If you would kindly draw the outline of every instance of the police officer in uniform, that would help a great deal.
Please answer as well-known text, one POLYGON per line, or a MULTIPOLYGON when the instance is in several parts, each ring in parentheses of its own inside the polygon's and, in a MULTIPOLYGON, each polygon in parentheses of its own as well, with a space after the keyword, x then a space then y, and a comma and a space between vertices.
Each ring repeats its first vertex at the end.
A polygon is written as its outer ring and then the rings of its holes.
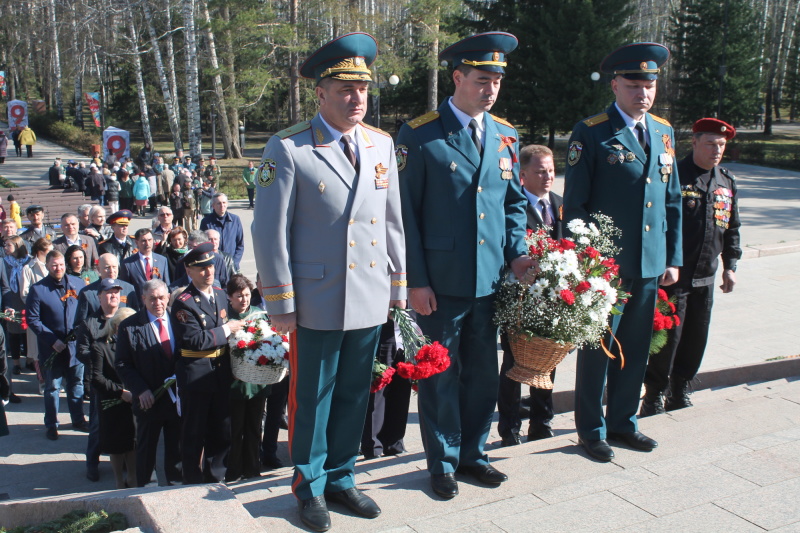
POLYGON ((119 264, 125 259, 137 253, 138 251, 136 243, 128 234, 130 221, 133 217, 133 213, 128 210, 124 209, 114 213, 107 218, 107 223, 111 226, 113 233, 110 237, 102 241, 98 245, 98 253, 101 255, 106 253, 110 253, 116 256, 119 264))
POLYGON ((207 482, 223 482, 225 475, 225 460, 230 447, 231 435, 229 397, 232 378, 227 337, 241 329, 243 321, 227 319, 227 297, 224 291, 214 286, 214 259, 213 244, 204 243, 187 253, 183 260, 190 283, 174 302, 170 318, 176 339, 180 339, 181 346, 180 357, 176 363, 176 374, 182 409, 181 452, 184 484, 197 484, 207 482))
POLYGON ((326 531, 331 525, 326 502, 335 502, 366 518, 376 518, 382 511, 374 501, 355 487, 354 468, 366 412, 373 359, 390 304, 404 306, 406 289, 404 241, 397 170, 392 139, 388 134, 361 122, 366 111, 371 73, 369 68, 378 52, 375 38, 365 33, 350 33, 333 40, 312 54, 301 67, 302 76, 315 79, 320 112, 312 119, 274 135, 267 144, 257 178, 258 187, 252 232, 270 231, 271 239, 254 238, 254 250, 265 302, 275 327, 281 332, 297 331, 290 355, 289 425, 291 456, 295 469, 292 486, 303 523, 315 531, 326 531))
POLYGON ((25 242, 29 251, 37 240, 45 237, 52 241, 56 238, 56 230, 51 226, 43 223, 44 214, 42 205, 31 205, 26 208, 26 215, 30 222, 30 226, 19 235, 25 242))
POLYGON ((498 384, 497 329, 492 322, 495 293, 506 263, 522 279, 531 265, 524 243, 527 201, 519 184, 517 131, 509 123, 488 113, 497 98, 508 55, 519 43, 513 35, 499 31, 470 36, 442 51, 439 58, 452 63, 455 93, 436 110, 406 123, 400 130, 396 155, 400 169, 409 282, 409 299, 424 333, 448 348, 452 363, 447 370, 419 382, 419 408, 428 468, 434 492, 442 498, 451 499, 459 493, 454 471, 462 472, 489 486, 497 486, 508 477, 491 466, 484 450, 497 398, 498 384))
POLYGON ((617 441, 637 450, 652 451, 658 443, 638 431, 636 414, 648 356, 658 284, 675 284, 682 261, 680 185, 674 159, 673 130, 667 121, 648 112, 654 101, 659 70, 669 57, 668 48, 656 43, 634 43, 615 50, 602 61, 601 71, 612 76, 611 87, 617 99, 605 112, 579 122, 573 130, 568 149, 564 200, 566 221, 578 218, 588 221, 597 212, 610 216, 622 233, 618 241, 621 251, 616 257, 624 289, 631 295, 620 316, 613 316, 611 324, 616 340, 607 337, 606 343, 617 356, 611 361, 601 349, 581 349, 578 353, 575 390, 576 398, 575 418, 580 443, 592 457, 600 461, 612 461, 614 454, 606 439, 617 441), (602 403, 606 383, 608 398, 605 416, 602 403), (621 365, 620 349, 624 357, 624 370, 621 365))
POLYGON ((693 127, 692 152, 678 163, 683 205, 683 264, 678 282, 664 289, 670 297, 674 297, 679 324, 669 333, 667 345, 657 354, 650 358, 645 377, 646 394, 640 411, 640 417, 692 406, 687 389, 699 370, 707 343, 713 299, 715 277, 721 254, 723 264, 722 293, 731 293, 736 282, 735 272, 738 260, 741 256, 737 189, 734 177, 728 169, 720 166, 726 143, 735 137, 735 130, 729 123, 713 118, 705 118, 697 121, 693 127), (666 391, 666 406, 663 396, 666 391))

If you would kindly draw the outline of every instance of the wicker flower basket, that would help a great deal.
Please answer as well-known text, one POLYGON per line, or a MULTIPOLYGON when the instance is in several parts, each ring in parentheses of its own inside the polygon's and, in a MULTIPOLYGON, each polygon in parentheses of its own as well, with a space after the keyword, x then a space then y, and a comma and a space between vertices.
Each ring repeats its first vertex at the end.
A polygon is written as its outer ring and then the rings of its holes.
POLYGON ((508 332, 508 338, 515 361, 514 366, 505 374, 511 379, 541 389, 553 389, 553 384, 550 378, 550 373, 566 356, 575 347, 571 345, 563 345, 548 339, 521 333, 514 333, 508 332))
POLYGON ((277 383, 284 379, 288 373, 288 368, 278 365, 271 365, 257 366, 246 363, 241 357, 231 356, 231 362, 232 372, 234 376, 241 381, 257 385, 268 385, 277 383))

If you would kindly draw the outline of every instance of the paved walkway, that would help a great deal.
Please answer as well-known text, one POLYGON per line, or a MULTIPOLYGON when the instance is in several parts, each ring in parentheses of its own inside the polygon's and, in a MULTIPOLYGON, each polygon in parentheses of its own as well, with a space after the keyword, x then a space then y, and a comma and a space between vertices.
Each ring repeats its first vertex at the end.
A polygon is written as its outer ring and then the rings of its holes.
MULTIPOLYGON (((449 502, 437 501, 429 492, 414 397, 407 437, 408 455, 358 463, 358 481, 385 509, 379 520, 367 521, 334 513, 334 529, 358 531, 676 531, 800 531, 800 468, 797 461, 800 443, 800 382, 783 380, 766 384, 700 391, 694 395, 695 408, 642 421, 643 430, 660 441, 661 447, 650 455, 621 449, 615 462, 601 465, 585 458, 577 447, 571 412, 556 417, 557 439, 506 449, 495 448, 500 437, 492 426, 490 457, 512 480, 494 491, 461 482, 461 496, 449 502)), ((800 325, 795 302, 800 301, 798 262, 800 246, 800 173, 731 164, 741 190, 742 235, 748 251, 737 272, 738 284, 732 295, 717 293, 710 342, 702 370, 729 368, 800 354, 800 325)), ((7 407, 13 435, 0 440, 0 491, 13 499, 112 489, 111 470, 105 458, 101 466, 101 482, 89 483, 84 476, 83 455, 86 437, 65 427, 56 443, 44 439, 42 403, 30 374, 15 386, 25 402, 7 407)), ((295 503, 288 489, 290 469, 284 469, 254 482, 232 486, 239 499, 269 532, 295 529, 295 503)), ((0 172, 14 181, 31 179, 48 168, 57 152, 67 159, 76 156, 53 149, 42 161, 8 159, 0 172)), ((570 391, 574 383, 574 354, 560 366, 555 391, 570 391)), ((231 208, 249 228, 254 213, 235 201, 231 208)), ((254 261, 246 256, 241 266, 248 276, 255 277, 254 261)), ((288 464, 285 432, 281 432, 279 453, 288 464)), ((150 223, 141 217, 133 223, 134 229, 150 223)), ((251 250, 252 234, 246 231, 246 247, 251 250)), ((69 420, 62 401, 61 421, 69 420)))

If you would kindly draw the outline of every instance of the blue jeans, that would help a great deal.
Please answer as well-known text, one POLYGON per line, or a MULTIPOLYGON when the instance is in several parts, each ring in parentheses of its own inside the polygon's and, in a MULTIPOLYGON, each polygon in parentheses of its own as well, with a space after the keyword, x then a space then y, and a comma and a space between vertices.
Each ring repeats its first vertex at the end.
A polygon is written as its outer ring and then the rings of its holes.
POLYGON ((71 420, 73 424, 81 424, 86 422, 83 411, 83 398, 84 392, 83 381, 84 365, 80 363, 67 369, 57 363, 49 370, 42 365, 44 373, 45 388, 44 393, 45 414, 44 421, 46 428, 58 427, 59 393, 63 379, 66 378, 66 384, 65 388, 71 420))

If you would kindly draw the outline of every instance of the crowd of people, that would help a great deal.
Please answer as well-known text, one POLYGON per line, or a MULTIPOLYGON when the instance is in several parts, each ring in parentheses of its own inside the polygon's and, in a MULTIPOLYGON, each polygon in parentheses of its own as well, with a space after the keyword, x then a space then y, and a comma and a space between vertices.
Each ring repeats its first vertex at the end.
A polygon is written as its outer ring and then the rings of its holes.
MULTIPOLYGON (((718 164, 735 128, 719 119, 701 119, 693 126, 693 151, 677 162, 670 122, 649 113, 655 99, 658 74, 670 51, 656 43, 634 43, 615 50, 601 63, 616 99, 606 111, 578 122, 569 140, 564 197, 553 192, 554 153, 542 145, 519 147, 517 130, 508 122, 491 114, 516 37, 501 31, 470 36, 442 51, 439 58, 453 65, 454 93, 438 109, 404 124, 397 139, 362 122, 378 43, 367 33, 348 34, 329 42, 305 60, 300 75, 315 80, 319 114, 269 138, 260 167, 251 162, 242 174, 254 212, 256 283, 238 272, 245 251, 242 224, 219 191, 216 161, 200 167, 178 152, 170 168, 146 146, 138 161, 92 161, 86 178, 81 163, 54 164, 53 185, 75 186, 100 203, 61 217, 61 238, 42 222, 40 206, 25 209, 31 226, 20 234, 14 220, 4 220, 4 269, 0 269, 8 350, 18 374, 27 352, 44 390, 46 437, 57 440, 59 388, 65 388, 73 428, 88 432, 87 477, 97 480, 99 454, 110 454, 117 487, 144 485, 151 482, 158 440, 163 434, 166 481, 189 484, 257 477, 261 469, 283 466, 276 454, 278 434, 288 401, 289 447, 300 519, 312 531, 330 529, 330 501, 368 519, 381 514, 379 505, 355 486, 355 458, 403 454, 411 383, 398 377, 383 391, 369 392, 374 358, 390 366, 405 359, 387 309, 410 306, 423 333, 449 350, 449 368, 418 382, 420 425, 433 494, 448 500, 459 494, 456 472, 495 487, 509 478, 491 464, 485 449, 496 405, 502 447, 522 443, 522 387, 504 375, 515 359, 505 335, 500 335, 504 363, 498 368, 498 332, 492 321, 497 287, 508 270, 525 283, 534 279, 537 265, 526 249, 525 232, 544 228, 554 240, 569 236, 568 221, 603 212, 623 231, 617 260, 622 287, 630 295, 610 321, 605 347, 616 359, 594 349, 578 350, 575 418, 580 445, 596 461, 611 461, 615 454, 608 441, 648 453, 659 444, 639 431, 637 421, 642 383, 647 391, 639 417, 690 406, 687 385, 695 376, 703 356, 718 256, 723 257, 723 293, 733 290, 739 249, 737 192, 733 175, 718 164), (266 310, 277 333, 292 336, 289 380, 268 387, 242 382, 232 376, 228 340, 256 310, 266 310), (677 330, 661 353, 648 358, 658 287, 676 299, 677 330), (152 226, 128 235, 130 219, 148 208, 158 213, 152 226), (119 181, 119 209, 106 217, 104 183, 119 181), (88 422, 83 407, 87 382, 91 390, 88 422), (26 311, 27 337, 16 319, 26 311), (197 203, 185 203, 187 190, 197 203)), ((528 441, 552 437, 552 391, 530 389, 528 441)))

